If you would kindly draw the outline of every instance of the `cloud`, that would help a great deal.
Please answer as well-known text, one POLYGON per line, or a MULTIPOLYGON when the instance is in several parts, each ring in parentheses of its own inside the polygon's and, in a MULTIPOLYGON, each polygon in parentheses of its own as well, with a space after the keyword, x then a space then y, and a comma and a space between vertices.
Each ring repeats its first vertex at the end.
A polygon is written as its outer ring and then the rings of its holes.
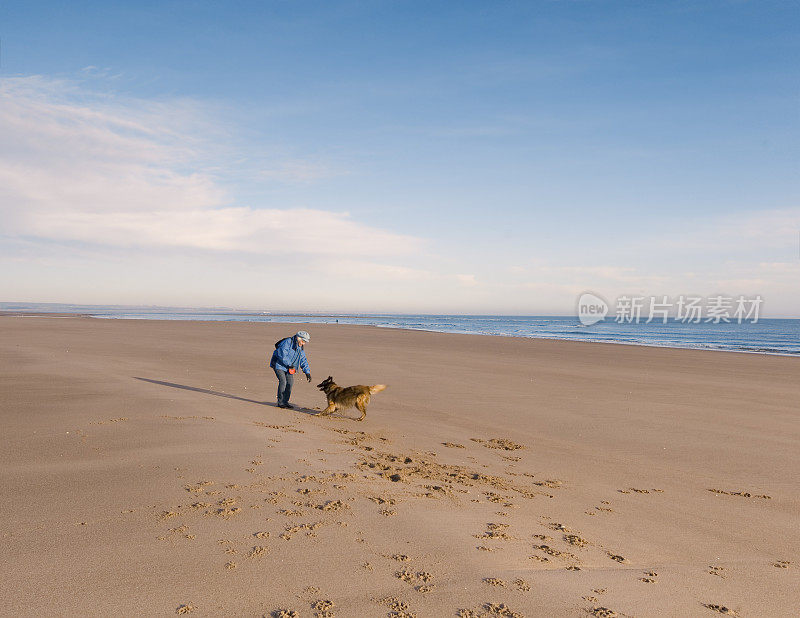
MULTIPOLYGON (((222 132, 201 105, 189 100, 148 101, 99 93, 83 88, 81 82, 32 76, 0 79, 0 135, 4 135, 0 158, 0 235, 55 241, 74 241, 102 246, 151 249, 170 248, 269 255, 310 254, 322 256, 376 258, 411 255, 423 249, 421 239, 392 233, 352 219, 348 214, 305 207, 258 207, 234 204, 222 186, 213 152, 225 149, 222 132)), ((261 173, 265 177, 310 181, 332 172, 325 166, 291 159, 261 173)), ((97 72, 89 66, 83 73, 97 72)))
POLYGON ((795 263, 777 262, 765 263, 763 262, 758 265, 761 270, 781 274, 792 274, 796 275, 800 274, 800 262, 795 263))
POLYGON ((729 213, 712 216, 698 216, 683 220, 671 226, 665 223, 658 234, 649 237, 641 244, 648 247, 650 251, 661 249, 709 255, 732 256, 740 255, 744 252, 764 251, 768 253, 790 250, 796 256, 800 237, 800 207, 787 207, 787 208, 729 213))
POLYGON ((344 175, 346 172, 335 169, 327 165, 299 160, 291 160, 274 164, 257 172, 257 176, 262 179, 289 182, 307 182, 344 175))
POLYGON ((407 255, 419 248, 420 242, 416 239, 386 232, 352 221, 348 215, 312 209, 254 209, 239 207, 197 210, 152 210, 104 213, 79 211, 58 212, 28 217, 29 230, 36 236, 54 239, 90 242, 126 247, 169 247, 279 255, 286 258, 297 254, 369 256, 407 255))
POLYGON ((438 278, 428 270, 397 265, 383 264, 362 260, 344 259, 336 259, 323 261, 317 265, 317 270, 335 276, 341 276, 345 275, 349 278, 355 278, 371 280, 404 281, 415 282, 432 280, 438 278))
POLYGON ((523 275, 529 280, 534 279, 533 283, 525 282, 516 284, 520 287, 524 288, 538 285, 542 280, 551 280, 556 281, 563 285, 578 286, 578 287, 600 283, 606 284, 635 285, 651 284, 655 282, 663 282, 665 277, 653 274, 649 275, 642 274, 632 267, 622 267, 614 265, 553 265, 542 261, 527 268, 516 266, 511 272, 517 276, 523 275))
POLYGON ((474 274, 457 274, 455 276, 459 283, 464 286, 473 286, 477 285, 477 281, 474 274))

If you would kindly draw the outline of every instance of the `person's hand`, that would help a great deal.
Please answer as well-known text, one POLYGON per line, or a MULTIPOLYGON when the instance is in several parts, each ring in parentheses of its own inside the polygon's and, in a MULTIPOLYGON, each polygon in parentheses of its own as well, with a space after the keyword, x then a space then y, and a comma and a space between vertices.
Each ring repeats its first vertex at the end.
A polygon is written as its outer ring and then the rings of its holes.
POLYGON ((310 383, 312 381, 312 377, 310 373, 307 373, 305 374, 308 382, 310 383))

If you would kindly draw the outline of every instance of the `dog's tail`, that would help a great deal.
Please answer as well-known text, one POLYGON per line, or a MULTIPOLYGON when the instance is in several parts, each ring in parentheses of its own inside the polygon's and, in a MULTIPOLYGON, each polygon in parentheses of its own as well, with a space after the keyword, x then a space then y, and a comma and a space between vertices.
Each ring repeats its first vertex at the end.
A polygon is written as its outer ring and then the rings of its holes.
POLYGON ((387 388, 387 386, 383 384, 376 384, 378 385, 373 385, 369 387, 369 392, 372 394, 382 391, 387 388))

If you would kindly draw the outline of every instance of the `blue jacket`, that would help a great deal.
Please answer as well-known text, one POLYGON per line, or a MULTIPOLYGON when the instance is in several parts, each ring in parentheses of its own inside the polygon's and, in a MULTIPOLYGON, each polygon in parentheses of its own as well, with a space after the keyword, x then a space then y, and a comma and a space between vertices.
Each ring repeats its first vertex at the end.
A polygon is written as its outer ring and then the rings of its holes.
POLYGON ((281 340, 272 355, 270 363, 270 367, 284 371, 287 371, 289 367, 299 368, 306 374, 310 375, 311 371, 303 348, 298 345, 295 335, 281 340))

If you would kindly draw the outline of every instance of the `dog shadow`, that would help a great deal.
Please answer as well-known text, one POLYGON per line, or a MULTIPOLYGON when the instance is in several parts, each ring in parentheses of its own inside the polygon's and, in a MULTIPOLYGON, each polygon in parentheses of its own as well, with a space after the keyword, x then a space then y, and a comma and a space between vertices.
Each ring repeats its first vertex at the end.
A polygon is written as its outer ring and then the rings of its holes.
MULTIPOLYGON (((261 401, 250 399, 227 393, 164 381, 134 376, 134 379, 154 384, 211 395, 262 405, 279 408, 278 404, 274 402, 261 401)), ((313 416, 318 414, 319 410, 296 406, 291 411, 298 412, 313 416)))

